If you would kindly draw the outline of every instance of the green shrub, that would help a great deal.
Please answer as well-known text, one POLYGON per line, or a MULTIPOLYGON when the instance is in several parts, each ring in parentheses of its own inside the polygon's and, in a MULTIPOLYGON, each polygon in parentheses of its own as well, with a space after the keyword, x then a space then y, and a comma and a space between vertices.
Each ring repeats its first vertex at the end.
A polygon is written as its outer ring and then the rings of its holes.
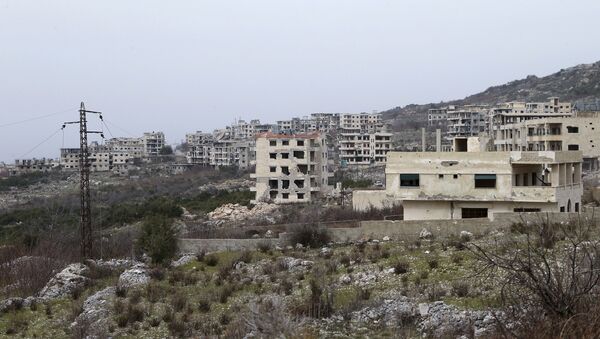
POLYGON ((138 240, 138 246, 149 255, 153 262, 160 264, 165 263, 171 260, 177 251, 177 241, 174 229, 172 225, 171 220, 160 216, 154 216, 146 219, 143 224, 140 236, 138 240))
POLYGON ((404 274, 408 272, 410 267, 410 263, 409 262, 405 260, 399 259, 400 260, 396 260, 393 264, 394 272, 396 274, 404 274))
POLYGON ((298 243, 308 247, 314 248, 318 248, 323 246, 330 242, 330 236, 328 230, 325 228, 321 227, 314 223, 310 223, 308 224, 296 225, 290 228, 291 236, 291 241, 294 245, 298 243))

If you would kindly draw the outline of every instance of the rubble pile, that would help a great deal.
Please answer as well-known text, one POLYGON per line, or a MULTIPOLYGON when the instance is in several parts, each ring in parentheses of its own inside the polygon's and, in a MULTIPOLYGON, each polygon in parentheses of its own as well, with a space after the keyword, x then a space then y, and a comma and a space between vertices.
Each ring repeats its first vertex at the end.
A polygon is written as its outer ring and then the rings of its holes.
POLYGON ((264 219, 270 222, 274 222, 273 215, 278 209, 278 205, 259 202, 252 208, 238 204, 226 204, 219 207, 213 211, 208 213, 209 222, 210 221, 216 222, 218 226, 226 221, 238 222, 248 220, 264 219))

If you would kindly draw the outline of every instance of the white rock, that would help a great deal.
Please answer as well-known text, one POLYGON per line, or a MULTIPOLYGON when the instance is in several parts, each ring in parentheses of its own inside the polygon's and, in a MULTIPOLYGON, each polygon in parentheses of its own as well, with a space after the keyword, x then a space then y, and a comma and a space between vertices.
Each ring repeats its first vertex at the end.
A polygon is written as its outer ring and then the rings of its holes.
POLYGON ((385 242, 389 241, 392 239, 388 236, 384 236, 382 240, 385 242))
POLYGON ((83 275, 89 271, 88 267, 80 263, 77 263, 69 265, 64 269, 53 277, 39 293, 39 298, 44 301, 54 299, 70 296, 77 290, 84 288, 89 281, 89 279, 83 275))
POLYGON ((345 274, 339 278, 340 283, 345 284, 350 284, 352 281, 351 275, 345 274))
POLYGON ((419 236, 420 239, 431 239, 433 236, 433 234, 425 228, 423 228, 420 233, 419 236))
POLYGON ((132 287, 145 285, 149 283, 151 279, 149 275, 148 268, 145 264, 138 264, 122 273, 119 278, 118 282, 118 286, 122 288, 128 288, 132 287))
POLYGON ((423 303, 421 303, 418 305, 419 313, 421 316, 427 316, 429 311, 429 304, 423 303))
POLYGON ((97 292, 85 300, 83 306, 83 310, 77 317, 71 327, 72 331, 78 328, 85 329, 85 339, 97 339, 109 337, 108 328, 111 321, 111 313, 112 301, 115 297, 116 291, 116 287, 109 287, 97 292))
POLYGON ((266 230, 268 231, 265 234, 265 238, 273 238, 274 236, 274 232, 270 230, 266 230))
POLYGON ((197 259, 197 255, 187 254, 185 255, 184 255, 177 260, 172 262, 171 265, 173 267, 179 267, 187 264, 197 259))

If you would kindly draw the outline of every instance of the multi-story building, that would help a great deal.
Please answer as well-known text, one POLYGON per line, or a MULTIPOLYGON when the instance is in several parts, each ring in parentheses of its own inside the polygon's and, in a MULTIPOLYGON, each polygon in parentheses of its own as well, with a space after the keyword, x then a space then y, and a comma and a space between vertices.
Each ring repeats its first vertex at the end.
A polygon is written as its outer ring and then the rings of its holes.
POLYGON ((466 105, 454 110, 447 110, 447 129, 446 133, 449 139, 460 137, 464 137, 475 136, 487 130, 487 123, 489 108, 487 105, 466 105))
POLYGON ((579 212, 581 207, 582 185, 582 153, 578 151, 555 152, 550 150, 538 152, 392 152, 388 154, 388 162, 386 166, 386 191, 354 191, 353 204, 355 209, 365 209, 371 206, 382 206, 388 203, 402 202, 405 220, 486 218, 494 219, 494 213, 505 212, 579 212))
POLYGON ((113 153, 124 153, 128 154, 132 158, 142 158, 146 155, 145 150, 144 141, 140 138, 130 138, 120 137, 109 139, 105 144, 107 150, 113 153))
POLYGON ((339 139, 339 157, 342 165, 360 165, 381 164, 386 162, 386 156, 388 152, 392 150, 392 140, 391 142, 392 133, 384 132, 366 133, 357 131, 353 133, 341 133, 339 139))
POLYGON ((26 173, 41 172, 48 172, 58 166, 57 160, 44 158, 40 159, 32 158, 34 159, 19 159, 15 160, 14 172, 18 175, 26 173))
POLYGON ((256 185, 252 190, 256 192, 256 198, 252 202, 271 201, 277 203, 293 203, 314 201, 331 191, 332 187, 328 183, 329 177, 333 176, 329 168, 327 148, 323 135, 318 132, 302 134, 284 134, 264 133, 256 136, 256 148, 255 173, 250 176, 256 179, 256 185))
POLYGON ((243 169, 248 167, 254 158, 254 139, 230 139, 230 132, 222 131, 218 131, 212 134, 199 132, 186 135, 186 139, 190 148, 186 155, 187 163, 196 165, 217 167, 226 166, 236 166, 243 169))
POLYGON ((143 144, 144 154, 145 157, 154 157, 158 156, 165 145, 165 137, 163 132, 148 132, 144 133, 141 139, 143 144))
POLYGON ((600 142, 598 138, 600 130, 600 113, 579 113, 575 116, 563 117, 550 117, 524 120, 519 122, 498 126, 494 131, 494 149, 498 151, 508 151, 512 150, 529 151, 582 151, 583 157, 583 171, 595 171, 600 169, 599 163, 600 153, 600 142))
POLYGON ((437 127, 444 127, 447 125, 448 113, 453 111, 457 108, 452 105, 447 107, 428 109, 428 126, 437 127))
MULTIPOLYGON (((111 171, 119 173, 126 173, 132 163, 133 159, 139 157, 124 151, 114 151, 112 148, 105 145, 100 145, 96 142, 91 142, 88 148, 89 154, 88 158, 90 162, 90 170, 94 172, 104 172, 111 171)), ((80 148, 62 148, 61 151, 60 164, 64 170, 78 171, 80 167, 80 148)))
POLYGON ((372 133, 380 131, 384 128, 384 125, 381 114, 357 113, 359 114, 343 113, 339 115, 339 127, 342 133, 361 131, 372 133))

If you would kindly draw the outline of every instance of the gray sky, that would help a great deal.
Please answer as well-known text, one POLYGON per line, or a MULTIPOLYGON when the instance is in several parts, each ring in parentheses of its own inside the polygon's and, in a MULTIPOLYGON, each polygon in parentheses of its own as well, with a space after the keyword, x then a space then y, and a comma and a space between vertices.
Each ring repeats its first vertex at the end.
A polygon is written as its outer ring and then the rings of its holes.
MULTIPOLYGON (((169 142, 179 142, 188 131, 210 131, 231 122, 237 117, 270 121, 317 112, 356 112, 388 109, 400 105, 456 99, 531 74, 542 76, 578 64, 600 60, 600 30, 597 24, 600 0, 452 0, 363 0, 233 1, 71 0, 0 0, 0 126, 48 114, 63 112, 40 120, 0 128, 0 161, 10 162, 23 155, 58 129, 63 121, 76 119, 79 102, 84 100, 88 109, 103 110, 112 134, 126 136, 117 126, 137 136, 144 131, 163 130, 169 142)), ((62 143, 62 133, 58 134, 25 157, 57 157, 62 143)), ((65 133, 65 146, 76 146, 78 142, 75 126, 65 133)))

